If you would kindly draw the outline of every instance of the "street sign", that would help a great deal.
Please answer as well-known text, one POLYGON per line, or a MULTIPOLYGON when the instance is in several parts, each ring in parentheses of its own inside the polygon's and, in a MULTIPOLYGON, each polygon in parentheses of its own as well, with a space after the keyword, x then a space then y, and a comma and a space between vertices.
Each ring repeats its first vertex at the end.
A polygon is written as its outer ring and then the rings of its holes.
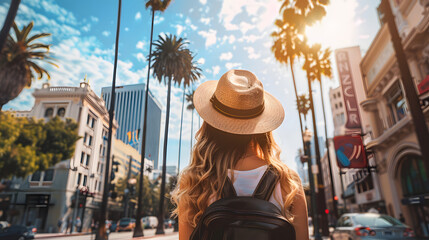
POLYGON ((338 136, 334 137, 334 143, 337 160, 337 164, 339 168, 366 168, 368 163, 366 154, 362 139, 359 135, 356 136, 346 135, 344 136, 338 136))

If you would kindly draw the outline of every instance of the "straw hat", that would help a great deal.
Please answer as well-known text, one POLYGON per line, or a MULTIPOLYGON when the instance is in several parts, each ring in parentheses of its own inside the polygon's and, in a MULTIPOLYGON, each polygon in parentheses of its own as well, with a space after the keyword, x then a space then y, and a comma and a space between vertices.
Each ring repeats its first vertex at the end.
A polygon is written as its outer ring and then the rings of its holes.
POLYGON ((195 92, 193 99, 195 108, 201 117, 210 125, 225 132, 243 135, 265 133, 273 130, 280 126, 284 118, 284 110, 280 102, 270 94, 263 90, 263 85, 254 74, 246 70, 230 70, 223 75, 219 81, 207 81, 200 85, 195 92))

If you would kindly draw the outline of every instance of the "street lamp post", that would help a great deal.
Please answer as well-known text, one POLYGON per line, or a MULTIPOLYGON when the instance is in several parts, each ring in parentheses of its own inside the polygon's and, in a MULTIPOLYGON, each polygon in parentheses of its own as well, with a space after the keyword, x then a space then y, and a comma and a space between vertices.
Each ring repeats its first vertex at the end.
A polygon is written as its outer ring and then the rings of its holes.
POLYGON ((311 197, 312 218, 314 234, 316 240, 320 240, 322 239, 320 234, 319 223, 319 219, 317 215, 318 214, 316 202, 316 198, 314 181, 314 177, 312 171, 312 165, 311 146, 312 132, 308 129, 306 128, 303 134, 304 144, 305 142, 305 148, 304 152, 306 153, 308 161, 307 160, 308 167, 308 171, 310 187, 311 197))

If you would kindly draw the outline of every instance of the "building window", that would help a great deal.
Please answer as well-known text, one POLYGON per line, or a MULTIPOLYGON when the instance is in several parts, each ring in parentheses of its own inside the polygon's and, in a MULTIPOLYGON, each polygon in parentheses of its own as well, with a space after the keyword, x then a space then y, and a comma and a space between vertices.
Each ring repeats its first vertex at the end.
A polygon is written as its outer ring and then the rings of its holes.
POLYGON ((41 172, 39 171, 37 171, 33 173, 31 177, 31 181, 35 181, 36 182, 40 181, 41 176, 41 172))
POLYGON ((53 108, 47 108, 45 112, 44 118, 45 117, 49 117, 49 118, 53 116, 53 108))
POLYGON ((342 108, 342 102, 339 102, 339 107, 342 108))
POLYGON ((87 142, 88 135, 86 132, 84 135, 83 141, 86 146, 87 142))
POLYGON ((399 121, 405 117, 408 111, 406 102, 402 92, 401 87, 399 81, 397 81, 388 91, 386 94, 386 99, 392 116, 393 124, 397 123, 399 121))
POLYGON ((65 115, 65 108, 61 107, 62 108, 59 108, 57 112, 57 116, 62 117, 66 116, 65 115))
POLYGON ((86 160, 85 165, 88 166, 90 161, 90 156, 88 153, 86 156, 86 160))
POLYGON ((336 103, 335 105, 335 109, 338 109, 338 105, 336 103))
POLYGON ((98 180, 95 181, 95 187, 94 185, 95 189, 94 189, 96 192, 98 185, 98 180))
POLYGON ((90 134, 89 137, 88 146, 91 146, 92 144, 92 140, 93 138, 90 134))
POLYGON ((80 185, 81 177, 82 179, 82 175, 80 172, 78 175, 77 181, 77 185, 80 185))
POLYGON ((80 163, 83 164, 84 162, 85 157, 85 153, 83 151, 81 154, 81 158, 80 163))
POLYGON ((84 175, 83 181, 82 185, 85 186, 86 186, 87 182, 87 175, 84 175))
POLYGON ((95 124, 95 120, 96 121, 94 117, 90 114, 88 114, 87 120, 87 124, 90 128, 94 128, 95 124))
POLYGON ((53 179, 54 173, 54 169, 49 169, 45 171, 44 172, 44 176, 43 181, 52 181, 53 179))

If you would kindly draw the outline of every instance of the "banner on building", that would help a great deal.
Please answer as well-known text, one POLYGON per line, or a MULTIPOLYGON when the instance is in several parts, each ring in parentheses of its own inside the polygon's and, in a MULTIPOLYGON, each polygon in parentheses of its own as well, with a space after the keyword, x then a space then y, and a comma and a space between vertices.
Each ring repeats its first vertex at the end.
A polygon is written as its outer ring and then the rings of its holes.
POLYGON ((342 91, 345 105, 347 120, 345 127, 351 130, 355 130, 361 131, 361 123, 358 105, 358 102, 356 96, 356 92, 353 81, 352 71, 350 67, 349 55, 346 50, 341 50, 336 52, 336 56, 337 66, 339 74, 340 83, 342 87, 342 91))
POLYGON ((429 91, 429 75, 427 75, 418 85, 419 94, 423 94, 429 91))
POLYGON ((338 136, 334 137, 334 143, 337 160, 337 164, 339 168, 367 168, 368 164, 367 158, 363 142, 361 136, 358 135, 354 136, 348 135, 343 136, 338 136))

